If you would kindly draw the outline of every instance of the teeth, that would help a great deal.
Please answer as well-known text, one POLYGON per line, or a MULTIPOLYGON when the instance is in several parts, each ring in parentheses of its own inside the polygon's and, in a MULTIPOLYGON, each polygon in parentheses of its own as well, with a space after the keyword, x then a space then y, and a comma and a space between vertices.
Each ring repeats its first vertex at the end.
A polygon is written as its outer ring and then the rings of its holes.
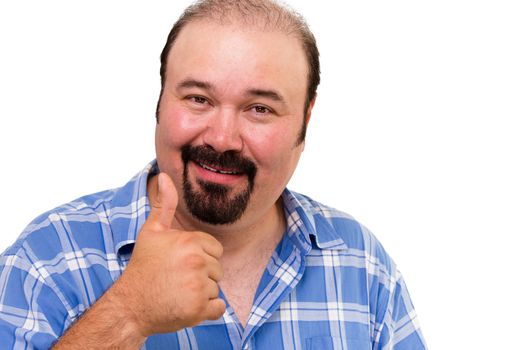
POLYGON ((229 171, 223 171, 212 168, 202 163, 199 163, 200 166, 209 171, 211 171, 217 173, 230 175, 234 175, 238 174, 237 172, 229 171))
POLYGON ((205 165, 206 164, 199 163, 200 166, 207 170, 214 172, 219 172, 218 170, 211 168, 205 165))

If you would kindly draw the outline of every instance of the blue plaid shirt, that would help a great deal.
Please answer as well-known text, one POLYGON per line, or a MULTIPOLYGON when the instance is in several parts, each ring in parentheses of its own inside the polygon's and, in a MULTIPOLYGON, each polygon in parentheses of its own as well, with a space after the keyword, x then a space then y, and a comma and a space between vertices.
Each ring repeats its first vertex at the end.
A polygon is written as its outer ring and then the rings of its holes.
MULTIPOLYGON (((285 190, 283 194, 287 231, 272 256, 260 282, 246 327, 242 327, 229 305, 222 318, 170 334, 160 334, 149 337, 142 349, 383 349, 426 349, 406 287, 395 265, 374 236, 350 216, 322 205, 302 195, 285 190)), ((46 349, 119 278, 126 266, 138 233, 149 213, 146 185, 148 176, 157 170, 156 163, 152 162, 123 187, 83 197, 40 216, 27 227, 19 239, 0 256, 0 349, 46 349)))

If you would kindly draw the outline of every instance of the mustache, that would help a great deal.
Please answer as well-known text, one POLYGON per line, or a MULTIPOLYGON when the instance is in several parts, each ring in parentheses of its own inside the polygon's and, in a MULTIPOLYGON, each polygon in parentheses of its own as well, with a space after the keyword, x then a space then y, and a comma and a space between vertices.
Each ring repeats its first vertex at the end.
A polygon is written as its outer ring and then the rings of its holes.
POLYGON ((211 147, 202 145, 198 146, 192 146, 187 144, 181 147, 181 156, 184 164, 186 165, 189 161, 193 161, 197 163, 203 163, 209 166, 230 170, 247 175, 251 184, 257 172, 257 168, 255 162, 235 151, 217 152, 211 147))

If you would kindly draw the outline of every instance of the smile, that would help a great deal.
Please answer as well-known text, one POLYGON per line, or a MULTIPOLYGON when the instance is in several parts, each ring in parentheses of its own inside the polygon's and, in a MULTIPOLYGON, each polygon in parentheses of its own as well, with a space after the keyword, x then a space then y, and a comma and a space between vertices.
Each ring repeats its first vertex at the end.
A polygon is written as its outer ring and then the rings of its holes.
POLYGON ((213 168, 205 164, 199 162, 198 165, 206 170, 216 173, 228 175, 239 175, 240 173, 235 171, 223 170, 213 168))

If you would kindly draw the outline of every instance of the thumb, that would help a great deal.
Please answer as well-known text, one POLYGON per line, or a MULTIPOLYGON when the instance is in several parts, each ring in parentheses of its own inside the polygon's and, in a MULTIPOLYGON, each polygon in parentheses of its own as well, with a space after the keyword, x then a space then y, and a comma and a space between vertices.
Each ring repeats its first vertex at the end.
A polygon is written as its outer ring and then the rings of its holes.
POLYGON ((168 174, 160 172, 157 177, 157 196, 150 201, 151 209, 147 222, 148 225, 152 225, 151 229, 162 229, 166 230, 171 228, 178 202, 178 194, 175 185, 168 174))

